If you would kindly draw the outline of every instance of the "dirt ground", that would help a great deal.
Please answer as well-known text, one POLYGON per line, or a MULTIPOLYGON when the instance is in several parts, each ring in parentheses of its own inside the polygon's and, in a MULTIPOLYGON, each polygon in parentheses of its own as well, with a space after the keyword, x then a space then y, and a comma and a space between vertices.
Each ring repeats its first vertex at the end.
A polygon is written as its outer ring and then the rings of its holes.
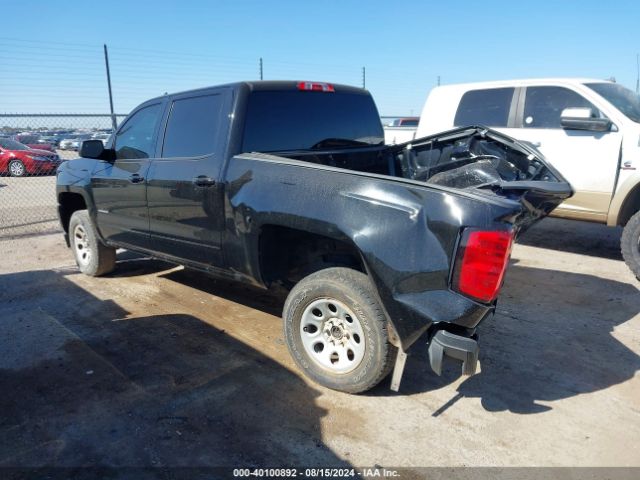
POLYGON ((640 285, 622 262, 618 247, 620 231, 600 226, 548 219, 530 230, 515 249, 496 316, 480 326, 481 373, 463 378, 453 366, 437 378, 427 365, 426 349, 419 344, 409 358, 400 393, 390 392, 388 379, 370 393, 356 396, 330 391, 307 381, 291 362, 282 338, 280 314, 282 301, 264 292, 247 289, 126 252, 120 252, 117 272, 105 278, 88 278, 78 273, 59 233, 1 241, 0 276, 0 466, 255 466, 259 465, 356 466, 640 466, 640 285))

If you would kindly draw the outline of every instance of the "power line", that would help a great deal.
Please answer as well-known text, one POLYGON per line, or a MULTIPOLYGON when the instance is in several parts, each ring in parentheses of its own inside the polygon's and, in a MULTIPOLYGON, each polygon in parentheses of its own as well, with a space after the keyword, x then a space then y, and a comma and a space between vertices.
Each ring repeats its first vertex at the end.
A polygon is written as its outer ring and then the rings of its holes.
MULTIPOLYGON (((66 107, 104 105, 102 79, 106 77, 98 51, 99 46, 62 42, 44 42, 0 37, 0 59, 3 65, 3 75, 0 79, 0 97, 5 108, 22 105, 29 109, 28 97, 35 99, 47 109, 61 105, 66 107), (81 69, 73 67, 80 64, 81 69), (46 76, 41 75, 46 69, 46 76)), ((255 78, 255 59, 232 58, 210 54, 162 51, 109 45, 109 76, 114 75, 110 93, 114 104, 131 108, 141 101, 166 91, 180 91, 211 85, 255 78)), ((424 86, 428 84, 428 72, 421 74, 424 78, 419 82, 400 73, 386 70, 373 64, 373 78, 367 78, 367 67, 356 68, 352 65, 311 63, 305 62, 269 60, 269 78, 315 79, 334 83, 359 84, 373 92, 378 104, 389 106, 388 110, 408 110, 423 102, 424 86), (419 99, 417 103, 411 97, 419 99)), ((265 61, 258 57, 259 78, 264 79, 265 61)))

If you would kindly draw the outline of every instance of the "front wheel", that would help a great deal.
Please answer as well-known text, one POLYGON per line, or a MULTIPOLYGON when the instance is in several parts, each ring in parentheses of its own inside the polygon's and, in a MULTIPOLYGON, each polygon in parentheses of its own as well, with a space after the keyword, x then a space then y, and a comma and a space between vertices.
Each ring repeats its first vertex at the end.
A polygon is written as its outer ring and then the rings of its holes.
POLYGON ((286 301, 283 314, 285 338, 290 352, 297 365, 312 379, 325 387, 349 393, 358 393, 371 389, 390 373, 397 351, 389 342, 386 318, 374 288, 367 276, 360 272, 346 268, 328 268, 305 277, 291 291, 286 301))
POLYGON ((23 162, 19 160, 13 160, 9 163, 8 168, 9 174, 13 177, 21 177, 26 175, 26 168, 23 162))
POLYGON ((634 214, 629 220, 623 230, 621 241, 621 248, 623 257, 627 265, 637 278, 640 279, 640 211, 634 214))
POLYGON ((72 214, 69 225, 69 229, 70 245, 73 251, 77 265, 82 273, 92 276, 98 276, 106 274, 114 270, 116 261, 116 249, 105 245, 100 241, 95 227, 87 210, 79 210, 72 214))

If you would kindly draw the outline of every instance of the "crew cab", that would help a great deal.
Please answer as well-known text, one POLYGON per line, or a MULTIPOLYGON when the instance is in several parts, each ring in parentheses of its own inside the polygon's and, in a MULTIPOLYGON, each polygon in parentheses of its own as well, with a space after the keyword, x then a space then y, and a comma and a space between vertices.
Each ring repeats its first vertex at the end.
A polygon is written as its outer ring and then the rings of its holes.
POLYGON ((63 163, 57 171, 57 198, 60 221, 81 272, 95 276, 107 274, 116 267, 116 247, 134 250, 219 277, 288 293, 283 312, 284 337, 295 362, 310 378, 327 387, 353 393, 370 389, 394 370, 391 386, 397 391, 408 350, 418 344, 428 347, 431 366, 439 374, 445 356, 460 362, 466 375, 476 371, 478 348, 477 326, 493 313, 514 238, 571 194, 571 187, 535 150, 483 127, 468 127, 394 146, 385 145, 377 108, 367 90, 327 83, 286 81, 278 82, 242 82, 153 98, 134 109, 105 146, 98 139, 83 142, 79 159, 63 163))
POLYGON ((569 182, 576 193, 564 202, 553 212, 554 216, 624 227, 621 242, 622 255, 635 276, 640 278, 640 96, 615 82, 592 79, 556 78, 552 79, 531 79, 439 86, 431 91, 424 106, 416 135, 420 137, 471 123, 485 125, 536 147, 569 182))

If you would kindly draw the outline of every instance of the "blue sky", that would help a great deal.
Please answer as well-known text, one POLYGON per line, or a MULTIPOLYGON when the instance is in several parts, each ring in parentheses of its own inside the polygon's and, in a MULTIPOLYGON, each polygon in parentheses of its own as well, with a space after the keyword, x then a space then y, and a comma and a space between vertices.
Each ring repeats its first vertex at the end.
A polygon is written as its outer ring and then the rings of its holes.
POLYGON ((108 106, 101 44, 109 45, 116 110, 125 114, 139 102, 158 94, 238 80, 258 78, 258 58, 264 58, 264 79, 308 79, 360 85, 363 65, 367 71, 366 86, 373 93, 382 115, 419 114, 427 94, 440 76, 443 83, 551 76, 615 77, 617 81, 634 90, 636 79, 636 55, 640 50, 640 1, 522 2, 489 1, 449 2, 406 1, 223 1, 129 1, 91 2, 81 1, 5 2, 3 6, 3 28, 0 32, 0 112, 107 112, 108 106))

